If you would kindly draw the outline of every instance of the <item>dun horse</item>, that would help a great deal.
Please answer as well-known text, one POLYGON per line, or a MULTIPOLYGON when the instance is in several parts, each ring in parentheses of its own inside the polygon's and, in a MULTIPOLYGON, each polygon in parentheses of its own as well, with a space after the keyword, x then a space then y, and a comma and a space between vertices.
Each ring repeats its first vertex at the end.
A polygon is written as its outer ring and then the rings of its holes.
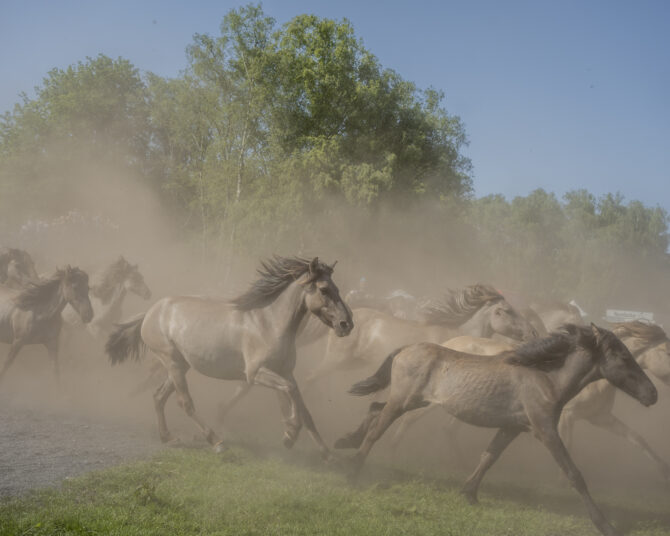
MULTIPOLYGON (((93 320, 85 325, 88 332, 95 337, 108 336, 115 324, 121 320, 123 300, 129 291, 146 300, 150 299, 151 292, 146 283, 136 264, 132 265, 121 255, 117 260, 110 265, 102 274, 94 278, 94 282, 90 287, 89 295, 94 312, 93 320)), ((80 319, 72 307, 66 306, 63 312, 63 317, 66 323, 72 325, 80 325, 80 319)))
POLYGON ((501 356, 491 357, 464 354, 431 343, 420 343, 393 351, 373 376, 354 385, 350 392, 356 395, 370 394, 390 386, 387 402, 373 404, 368 415, 358 430, 338 440, 336 447, 359 447, 352 460, 354 475, 358 473, 371 448, 393 422, 405 412, 433 404, 442 405, 450 414, 467 423, 482 427, 498 428, 497 432, 462 491, 470 502, 476 502, 479 485, 485 474, 508 445, 522 432, 531 432, 545 445, 584 501, 591 519, 602 534, 609 536, 617 534, 592 499, 582 476, 570 457, 558 433, 557 426, 563 406, 589 383, 604 378, 646 406, 654 404, 657 399, 657 391, 624 344, 613 333, 592 325, 588 327, 569 325, 546 338, 530 342, 501 356))
POLYGON ((290 448, 297 438, 303 423, 325 457, 329 456, 329 451, 319 434, 299 390, 293 375, 296 358, 296 331, 307 313, 314 314, 339 336, 347 336, 353 327, 351 311, 342 300, 337 287, 331 277, 333 269, 315 258, 311 261, 295 258, 276 257, 262 265, 259 278, 248 291, 230 302, 198 297, 168 297, 159 301, 144 314, 118 327, 108 340, 106 349, 112 363, 118 363, 130 356, 138 357, 144 345, 153 351, 167 371, 167 379, 154 395, 160 437, 163 442, 172 439, 165 420, 164 408, 169 396, 176 390, 180 405, 195 422, 210 443, 218 448, 220 444, 218 437, 197 414, 186 383, 186 373, 191 367, 209 377, 228 380, 244 380, 250 384, 262 385, 278 391, 286 426, 283 443, 290 448))
POLYGON ((537 333, 530 323, 517 312, 498 291, 488 285, 476 284, 457 291, 451 291, 439 302, 424 308, 423 313, 426 323, 421 323, 400 319, 373 309, 355 309, 357 325, 349 338, 340 340, 329 335, 328 345, 324 359, 317 369, 310 375, 309 382, 337 370, 359 368, 380 363, 389 352, 400 346, 423 341, 438 343, 458 334, 489 337, 496 333, 517 340, 523 340, 535 337, 537 333))
POLYGON ((20 249, 4 247, 0 247, 0 284, 4 285, 11 288, 22 288, 30 282, 37 282, 39 278, 35 268, 34 263, 30 255, 25 251, 20 249))
MULTIPOLYGON (((616 390, 608 381, 600 380, 589 385, 567 404, 561 417, 560 426, 561 435, 567 446, 571 445, 573 428, 576 421, 583 420, 626 439, 632 444, 642 450, 646 456, 656 463, 663 479, 670 480, 670 466, 656 453, 642 436, 613 414, 613 408, 616 394, 616 390)), ((642 368, 649 371, 666 385, 670 387, 670 343, 664 330, 658 326, 635 321, 617 324, 613 331, 626 345, 642 368)))
POLYGON ((52 361, 56 377, 59 377, 58 354, 59 340, 62 324, 61 314, 66 305, 70 304, 80 316, 83 322, 90 322, 93 316, 93 311, 88 295, 89 288, 87 274, 77 268, 69 267, 59 270, 51 277, 36 283, 29 283, 24 290, 14 290, 0 285, 0 341, 11 345, 4 365, 0 373, 1 380, 23 346, 29 344, 41 344, 45 346, 52 361))

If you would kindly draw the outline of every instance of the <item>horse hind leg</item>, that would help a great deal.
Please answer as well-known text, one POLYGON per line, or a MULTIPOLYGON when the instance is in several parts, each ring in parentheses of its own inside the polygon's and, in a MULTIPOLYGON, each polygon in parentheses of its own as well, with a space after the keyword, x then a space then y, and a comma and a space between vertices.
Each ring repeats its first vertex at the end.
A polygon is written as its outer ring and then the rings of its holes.
POLYGON ((196 412, 194 404, 188 388, 185 376, 188 369, 180 366, 173 366, 169 371, 169 375, 177 395, 179 404, 188 416, 194 421, 209 443, 218 449, 221 442, 215 432, 208 426, 204 422, 196 412))
POLYGON ((479 463, 472 475, 467 480, 461 490, 461 492, 471 504, 477 503, 477 494, 479 486, 485 474, 495 462, 508 445, 519 435, 520 430, 514 429, 501 428, 497 432, 484 453, 482 455, 479 463))
POLYGON ((159 434, 161 441, 165 443, 171 441, 173 437, 168 429, 165 416, 165 405, 168 399, 175 389, 174 385, 170 377, 168 376, 163 383, 155 392, 153 396, 154 400, 154 404, 158 420, 159 434))
POLYGON ((385 403, 377 402, 373 402, 370 406, 368 413, 359 427, 355 430, 339 438, 334 444, 334 448, 338 449, 353 448, 359 448, 361 445, 371 425, 376 421, 385 405, 385 403))
POLYGON ((4 364, 2 369, 0 372, 0 382, 7 372, 7 371, 12 364, 21 349, 24 345, 22 341, 14 341, 11 345, 4 364))
POLYGON ((361 445, 355 454, 351 457, 351 466, 350 481, 356 481, 364 462, 373 446, 379 439, 393 422, 405 412, 412 408, 404 408, 402 404, 392 400, 387 402, 377 417, 370 425, 361 445))

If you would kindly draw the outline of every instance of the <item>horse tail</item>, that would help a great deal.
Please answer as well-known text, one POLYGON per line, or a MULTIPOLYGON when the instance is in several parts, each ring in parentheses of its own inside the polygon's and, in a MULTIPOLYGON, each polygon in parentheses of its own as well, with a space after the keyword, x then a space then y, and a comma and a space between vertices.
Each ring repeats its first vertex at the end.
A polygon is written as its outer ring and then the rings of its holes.
POLYGON ((141 337, 141 329, 146 313, 142 313, 128 321, 116 325, 115 329, 110 335, 105 345, 105 350, 112 365, 124 362, 129 356, 135 361, 140 359, 144 352, 146 347, 141 337))
POLYGON ((401 347, 393 351, 385 360, 376 372, 368 378, 356 383, 349 389, 349 393, 356 396, 364 396, 381 390, 385 388, 390 384, 391 378, 391 371, 393 362, 395 358, 405 347, 401 347))

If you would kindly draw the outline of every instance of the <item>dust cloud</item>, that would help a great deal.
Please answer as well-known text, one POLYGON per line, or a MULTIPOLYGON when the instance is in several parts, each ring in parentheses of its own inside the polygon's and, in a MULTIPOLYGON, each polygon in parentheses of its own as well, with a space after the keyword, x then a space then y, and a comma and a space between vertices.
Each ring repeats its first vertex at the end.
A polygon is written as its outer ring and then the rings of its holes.
MULTIPOLYGON (((447 289, 482 281, 525 296, 516 274, 495 273, 470 231, 456 216, 445 220, 439 208, 429 203, 407 207, 390 203, 373 212, 347 209, 306 217, 301 235, 285 237, 260 255, 249 255, 243 246, 214 255, 202 251, 189 225, 155 188, 115 168, 88 162, 49 179, 35 195, 20 191, 2 201, 7 216, 0 229, 0 244, 27 250, 34 258, 39 273, 47 275, 68 264, 82 268, 94 278, 120 255, 137 264, 153 294, 149 303, 130 293, 123 304, 123 318, 143 311, 162 296, 184 294, 235 296, 254 280, 259 258, 275 255, 319 256, 325 262, 339 261, 333 277, 343 295, 365 276, 371 293, 383 298, 397 288, 416 296, 439 296, 447 289)), ((66 328, 61 343, 61 382, 57 385, 44 348, 37 346, 25 347, 0 386, 0 401, 6 409, 27 415, 51 415, 55 420, 82 419, 100 426, 125 427, 142 447, 127 454, 133 456, 159 448, 151 391, 160 383, 160 373, 143 392, 134 393, 150 376, 151 355, 142 361, 111 368, 103 351, 103 343, 84 331, 66 328)), ((374 449, 374 461, 412 472, 461 479, 471 471, 494 432, 462 425, 456 431, 449 417, 437 410, 415 425, 394 451, 390 446, 391 429, 374 449)), ((662 494, 662 478, 654 464, 626 441, 581 421, 575 430, 574 459, 593 488, 628 490, 636 488, 652 494, 662 494)), ((371 368, 336 373, 305 392, 305 399, 327 444, 357 426, 370 402, 346 395, 349 385, 375 371, 371 368)), ((280 449, 283 427, 275 394, 257 386, 229 413, 222 436, 231 441, 258 442, 280 449)), ((557 466, 538 442, 523 436, 509 448, 486 481, 534 485, 561 486, 557 466)), ((647 410, 621 393, 617 397, 615 413, 642 434, 660 455, 670 460, 670 433, 665 425, 670 407, 670 389, 659 385, 659 403, 647 410)), ((234 393, 236 382, 222 382, 191 372, 187 378, 197 409, 208 423, 216 424, 219 405, 234 393)), ((299 385, 324 356, 326 339, 299 349, 296 375, 299 385)), ((172 397, 166 409, 169 426, 178 436, 192 438, 197 430, 172 397)), ((50 449, 68 450, 68 445, 50 442, 55 439, 36 422, 28 428, 50 449)), ((22 446, 3 435, 4 464, 13 463, 7 453, 22 446)), ((118 445, 108 433, 100 438, 100 449, 113 452, 118 445)), ((314 449, 304 429, 296 449, 314 449)), ((653 285, 654 281, 635 281, 634 288, 653 285)))

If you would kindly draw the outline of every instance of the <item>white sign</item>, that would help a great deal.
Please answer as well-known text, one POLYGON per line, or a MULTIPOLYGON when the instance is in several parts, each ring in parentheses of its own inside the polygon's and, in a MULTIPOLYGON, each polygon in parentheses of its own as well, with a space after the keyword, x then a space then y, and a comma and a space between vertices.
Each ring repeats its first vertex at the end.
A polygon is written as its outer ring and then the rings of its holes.
POLYGON ((641 320, 653 323, 654 321, 654 314, 650 312, 631 311, 621 310, 607 309, 605 320, 612 323, 635 321, 636 320, 641 320))

